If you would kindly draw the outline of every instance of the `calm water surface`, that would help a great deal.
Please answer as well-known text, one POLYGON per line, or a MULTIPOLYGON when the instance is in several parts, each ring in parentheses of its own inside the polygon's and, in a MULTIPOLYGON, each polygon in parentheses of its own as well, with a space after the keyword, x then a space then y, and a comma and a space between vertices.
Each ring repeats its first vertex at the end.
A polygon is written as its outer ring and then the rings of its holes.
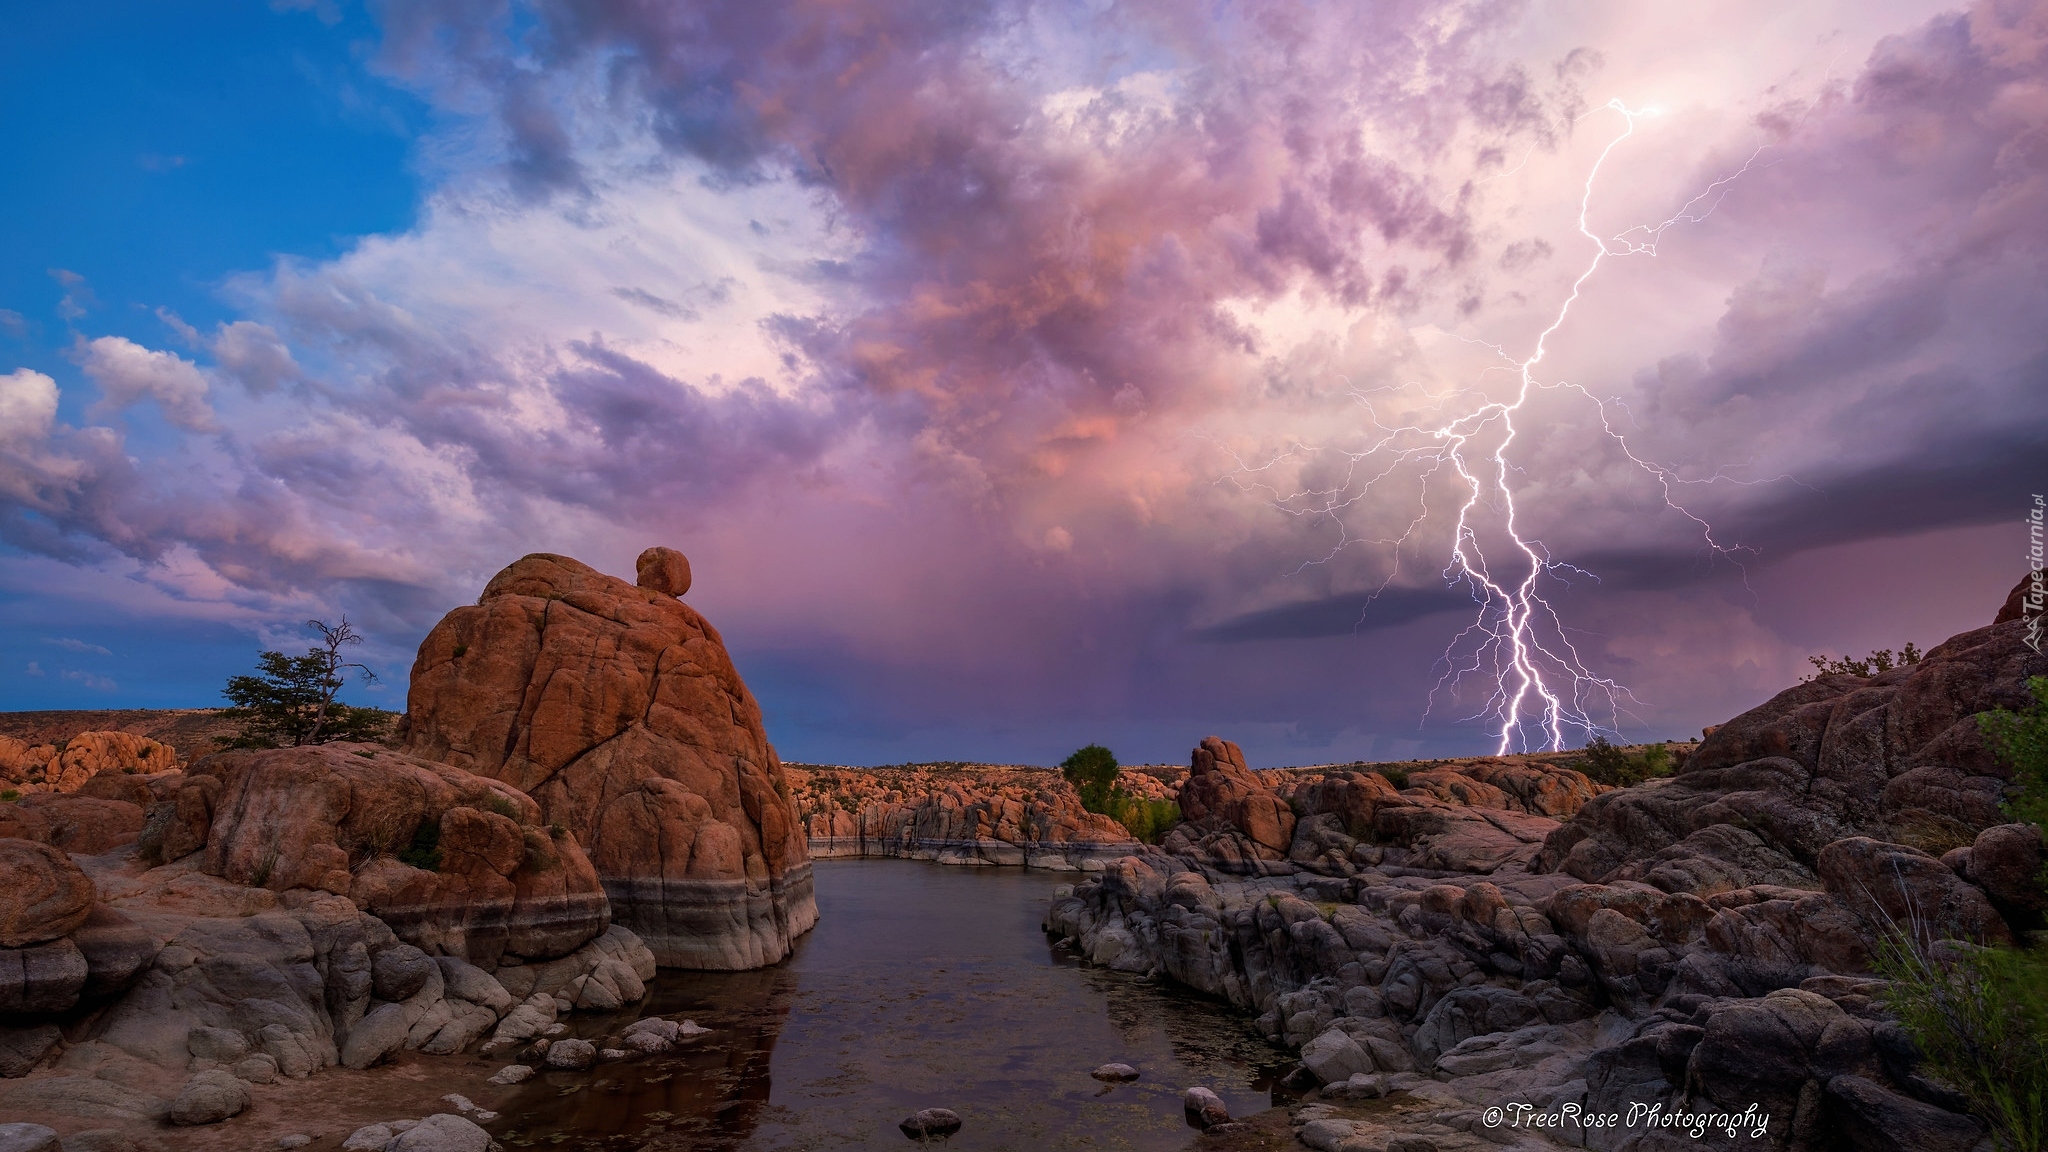
MULTIPOLYGON (((581 1073, 544 1073, 527 1085, 491 1127, 511 1147, 677 1150, 909 1149, 896 1124, 919 1107, 952 1107, 966 1122, 947 1147, 965 1152, 1007 1149, 1186 1149, 1193 1141, 1181 1113, 1180 1092, 1195 1083, 1210 1086, 1241 1116, 1269 1107, 1273 1079, 1289 1062, 1222 1004, 1123 974, 1087 967, 1051 948, 1039 926, 1057 876, 1042 872, 870 860, 818 862, 814 873, 822 920, 783 965, 752 973, 664 973, 628 1020, 649 1014, 685 1016, 716 1030, 663 1057, 581 1073), (1089 1077, 1090 1069, 1113 1060, 1131 1064, 1144 1075, 1136 1082, 1108 1087, 1089 1077)), ((598 1039, 622 1020, 574 1017, 572 1033, 598 1039)))

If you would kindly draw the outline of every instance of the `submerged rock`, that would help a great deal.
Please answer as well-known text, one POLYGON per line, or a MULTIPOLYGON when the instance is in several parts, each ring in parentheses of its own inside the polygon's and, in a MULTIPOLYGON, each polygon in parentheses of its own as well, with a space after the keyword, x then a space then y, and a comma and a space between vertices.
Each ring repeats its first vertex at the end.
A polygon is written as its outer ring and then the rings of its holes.
POLYGON ((925 1108, 899 1122, 899 1129, 908 1137, 921 1140, 930 1138, 951 1136, 961 1130, 963 1123, 962 1118, 953 1110, 942 1108, 925 1108))
POLYGON ((777 962, 816 920, 808 854, 779 760, 765 737, 758 706, 737 673, 715 628, 675 596, 687 586, 687 565, 679 555, 644 558, 643 587, 613 578, 566 557, 536 553, 494 576, 477 603, 451 611, 423 641, 411 675, 408 750, 504 782, 538 800, 546 820, 587 845, 618 922, 635 931, 663 966, 740 970, 777 962))

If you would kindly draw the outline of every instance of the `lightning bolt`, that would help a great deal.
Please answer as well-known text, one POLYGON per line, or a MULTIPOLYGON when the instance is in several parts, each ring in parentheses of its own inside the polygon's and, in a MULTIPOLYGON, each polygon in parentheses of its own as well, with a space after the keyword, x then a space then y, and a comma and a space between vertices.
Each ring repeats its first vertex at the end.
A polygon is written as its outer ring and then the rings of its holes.
POLYGON ((1368 417, 1368 442, 1362 450, 1340 450, 1349 461, 1333 484, 1286 494, 1257 475, 1322 449, 1300 443, 1259 466, 1240 460, 1230 477, 1242 490, 1266 492, 1270 504, 1294 516, 1329 518, 1340 526, 1340 538, 1328 554, 1301 567, 1329 562, 1352 544, 1391 545, 1395 562, 1373 599, 1399 579, 1402 552, 1428 519, 1430 483, 1445 476, 1461 490, 1448 559, 1440 574, 1449 586, 1465 585, 1477 605, 1476 617, 1447 645, 1428 708, 1472 675, 1491 681, 1482 708, 1463 719, 1487 721, 1495 728, 1496 754, 1567 747, 1568 734, 1618 733, 1622 715, 1639 703, 1624 684, 1590 671, 1542 588, 1545 576, 1569 586, 1575 577, 1599 578, 1559 559, 1522 528, 1509 452, 1522 432, 1515 421, 1537 390, 1569 390, 1595 405, 1604 435, 1617 445, 1630 463, 1658 481, 1664 505, 1691 521, 1712 553, 1733 560, 1743 549, 1718 541, 1711 525, 1679 502, 1682 487, 1719 483, 1756 484, 1785 479, 1737 480, 1724 470, 1693 481, 1635 451, 1609 413, 1620 401, 1600 399, 1575 383, 1541 380, 1536 373, 1588 284, 1610 257, 1655 256, 1668 229, 1708 218, 1738 179, 1758 165, 1764 149, 1758 147, 1738 170, 1712 183, 1663 222, 1636 225, 1608 239, 1593 232, 1589 218, 1602 168, 1652 110, 1634 110, 1616 98, 1597 110, 1618 113, 1624 122, 1585 174, 1576 229, 1593 252, 1526 356, 1516 359, 1498 345, 1467 340, 1491 351, 1515 381, 1512 400, 1492 400, 1474 388, 1451 391, 1430 405, 1437 423, 1383 424, 1372 400, 1377 393, 1419 388, 1352 390, 1368 417), (1351 537, 1343 513, 1411 464, 1420 470, 1415 513, 1398 537, 1351 537), (1481 536, 1498 543, 1491 555, 1481 536))

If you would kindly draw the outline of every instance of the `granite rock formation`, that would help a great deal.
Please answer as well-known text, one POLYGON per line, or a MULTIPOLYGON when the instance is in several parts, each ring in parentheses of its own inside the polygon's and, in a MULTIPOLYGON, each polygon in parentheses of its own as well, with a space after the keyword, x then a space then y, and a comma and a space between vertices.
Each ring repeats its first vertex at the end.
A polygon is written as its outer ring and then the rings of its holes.
POLYGON ((711 624, 675 596, 689 585, 688 565, 678 553, 652 548, 638 564, 642 585, 629 584, 565 557, 536 553, 511 564, 491 580, 476 604, 451 611, 424 639, 411 674, 407 751, 501 781, 533 797, 548 824, 561 826, 585 846, 610 899, 613 918, 645 940, 663 966, 721 969, 754 968, 780 960, 817 917, 803 832, 778 759, 763 730, 759 711, 711 624))
MULTIPOLYGON (((1746 1130, 1704 1138, 1639 1124, 1572 1133, 1585 1147, 1640 1150, 1819 1145, 1824 1133, 1844 1148, 1973 1149, 1986 1134, 1952 1091, 1922 1075, 1912 1043, 1884 1011, 1869 959, 1886 931, 1993 944, 2041 922, 2040 835, 2000 814, 2007 772, 1984 745, 1976 717, 1989 708, 2025 706, 2027 677, 2048 674, 2018 617, 1952 638, 1912 665, 1872 677, 1830 676, 1802 684, 1713 730, 1671 777, 1609 790, 1529 756, 1409 771, 1401 787, 1377 772, 1328 772, 1312 778, 1245 771, 1227 742, 1204 740, 1189 833, 1061 892, 1048 911, 1047 931, 1096 963, 1170 978, 1255 1011, 1266 1034, 1301 1051, 1305 1075, 1329 1101, 1404 1092, 1435 1106, 1423 1118, 1449 1133, 1480 1135, 1482 1109, 1510 1099, 1542 1113, 1569 1106, 1590 1113, 1759 1110, 1768 1117, 1767 1141, 1746 1130), (1278 850, 1278 803, 1295 815, 1290 843, 1278 850)), ((1368 1140, 1370 1125, 1318 1111, 1312 1146, 1337 1148, 1368 1140)))
MULTIPOLYGON (((492 970, 510 956, 526 961, 552 960, 574 951, 603 932, 610 922, 610 908, 594 870, 573 836, 545 826, 533 799, 500 782, 368 744, 332 743, 309 747, 221 753, 202 762, 188 775, 195 802, 209 814, 202 867, 232 884, 286 891, 297 889, 334 893, 384 921, 406 943, 492 970)), ((174 819, 185 787, 168 802, 174 819)))
POLYGON ((15 736, 0 735, 0 780, 14 791, 30 793, 75 793, 101 773, 155 774, 180 767, 179 757, 171 746, 137 734, 114 731, 87 731, 72 736, 62 743, 32 744, 15 736))
MULTIPOLYGON (((1110 817, 1085 811, 1074 788, 1054 769, 999 766, 786 769, 792 796, 806 829, 813 857, 898 857, 952 864, 1021 866, 1063 871, 1099 869, 1104 862, 1141 848, 1122 825, 1110 817)), ((1151 776, 1126 771, 1121 784, 1136 795, 1166 792, 1151 776)))

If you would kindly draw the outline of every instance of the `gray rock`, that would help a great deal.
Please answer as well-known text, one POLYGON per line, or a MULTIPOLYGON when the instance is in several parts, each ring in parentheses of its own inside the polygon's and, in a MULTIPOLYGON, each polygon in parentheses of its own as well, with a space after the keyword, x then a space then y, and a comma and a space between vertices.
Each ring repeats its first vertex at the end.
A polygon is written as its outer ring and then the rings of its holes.
POLYGON ((262 1052, 272 1057, 283 1074, 294 1079, 302 1079, 332 1062, 320 1049, 320 1042, 315 1038, 293 1030, 281 1024, 267 1025, 258 1032, 257 1043, 262 1052))
POLYGON ((0 1014, 37 1014, 61 1012, 74 1007, 87 980, 88 968, 85 957, 69 939, 60 939, 23 948, 0 948, 0 1014))
POLYGON ((28 1123, 0 1123, 0 1152, 61 1152, 56 1131, 43 1125, 28 1123))
POLYGON ((1112 1082, 1137 1080, 1141 1074, 1132 1066, 1122 1063, 1109 1063, 1098 1067, 1091 1072, 1091 1076, 1099 1080, 1112 1082))
POLYGON ((1968 1152, 1987 1134, 1984 1126, 1972 1117, 1950 1112, 1899 1094, 1871 1080, 1855 1075, 1838 1075, 1828 1082, 1826 1091, 1843 1117, 1843 1128, 1856 1147, 1891 1152, 1968 1152))
POLYGON ((217 1064, 233 1064, 247 1055, 249 1048, 247 1040, 241 1033, 219 1028, 201 1026, 191 1029, 187 1037, 187 1049, 195 1059, 212 1061, 217 1064))
POLYGON ((1303 1066, 1324 1085, 1345 1081, 1357 1074, 1374 1072, 1376 1068, 1368 1052, 1358 1041, 1341 1029, 1332 1026, 1303 1046, 1300 1053, 1303 1066))
POLYGON ((232 1066, 233 1074, 239 1079, 256 1084, 270 1084, 276 1082, 279 1076, 279 1070, 276 1060, 269 1055, 259 1053, 239 1061, 232 1066))
POLYGON ((81 1000, 99 1003, 125 992, 149 967, 158 953, 157 937, 136 923, 125 913, 103 904, 96 904, 86 923, 70 935, 70 940, 80 951, 88 968, 88 978, 80 994, 81 1000))
POLYGON ((408 1000, 425 987, 436 966, 435 961, 418 948, 411 945, 399 944, 376 952, 371 958, 373 995, 378 999, 394 1002, 408 1000))
POLYGON ((434 958, 441 970, 445 985, 445 994, 490 1009, 498 1018, 511 1010, 515 1003, 514 999, 501 983, 485 971, 456 957, 442 956, 434 958))
POLYGON ((492 1146, 488 1132, 469 1120, 451 1113, 440 1113, 425 1118, 399 1135, 385 1147, 384 1152, 486 1152, 492 1146))
POLYGON ((86 1130, 63 1137, 61 1141, 62 1152, 162 1152, 162 1145, 153 1139, 145 1141, 128 1132, 110 1128, 86 1130))
POLYGON ((232 1074, 222 1069, 214 1068, 195 1073, 172 1103, 167 1118, 173 1125, 192 1126, 216 1123, 238 1114, 250 1105, 251 1099, 246 1085, 232 1074))
POLYGON ((1219 1096, 1207 1087, 1188 1088, 1183 1095, 1184 1111, 1189 1123, 1197 1128, 1206 1129, 1230 1122, 1230 1116, 1225 1105, 1219 1096))
POLYGON ((542 993, 536 993, 507 1013, 499 1023, 486 1047, 486 1051, 510 1049, 543 1034, 555 1021, 556 1010, 553 996, 542 993))
POLYGON ((544 1059, 550 1068, 569 1070, 584 1070, 592 1066, 597 1058, 597 1048, 589 1042, 580 1039, 570 1038, 557 1041, 549 1045, 544 1059))
POLYGON ((0 1114, 11 1115, 65 1116, 96 1120, 125 1121, 133 1120, 154 1121, 162 1119, 166 1106, 162 1099, 108 1081, 85 1075, 58 1075, 9 1082, 0 1086, 0 1114))
POLYGON ((1337 1100, 1354 1100, 1377 1099, 1386 1095, 1388 1091, 1384 1075, 1360 1073, 1352 1076, 1348 1080, 1325 1086, 1319 1093, 1322 1099, 1337 1100))
POLYGON ((397 1136, 393 1122, 382 1122, 364 1126, 351 1133, 342 1144, 342 1152, 382 1152, 397 1136))
POLYGON ((673 1048, 673 1042, 656 1032, 650 1031, 629 1032, 622 1039, 622 1043, 625 1048, 643 1054, 657 1054, 669 1051, 673 1048))
MULTIPOLYGON (((1421 1025, 1413 1041, 1415 1051, 1427 1062, 1472 1037, 1507 1031, 1543 1022, 1542 1013, 1535 1003, 1518 992, 1504 988, 1485 986, 1456 989, 1447 993, 1434 1005, 1421 1025)), ((1641 933, 1634 923, 1616 913, 1611 918, 1641 933)), ((1594 917, 1596 926, 1610 910, 1604 909, 1594 917)))
POLYGON ((313 1141, 310 1136, 303 1134, 289 1134, 279 1138, 276 1145, 279 1149, 295 1149, 309 1145, 313 1141))
POLYGON ((0 1027, 0 1077, 12 1078, 23 1076, 40 1063, 61 1040, 61 1033, 55 1025, 42 1024, 24 1027, 0 1027))
POLYGON ((409 1030, 403 1005, 388 1003, 379 1006, 362 1019, 349 1033, 341 1049, 341 1062, 344 1067, 357 1070, 367 1068, 385 1059, 402 1048, 409 1030))
POLYGON ((535 1069, 528 1065, 513 1064, 501 1069, 489 1079, 490 1083, 505 1086, 515 1085, 525 1081, 534 1075, 535 1069))
POLYGON ((923 1140, 933 1137, 946 1137, 958 1132, 964 1126, 961 1117, 953 1110, 942 1108, 927 1108, 919 1110, 899 1123, 899 1129, 907 1136, 913 1139, 923 1140))
MULTIPOLYGON (((465 1050, 493 1028, 499 1019, 491 1008, 457 999, 442 1002, 448 1019, 440 1024, 416 1046, 421 1052, 434 1055, 454 1054, 465 1050)), ((408 1045, 428 1027, 434 1025, 435 1013, 429 1015, 409 1033, 408 1045)))

